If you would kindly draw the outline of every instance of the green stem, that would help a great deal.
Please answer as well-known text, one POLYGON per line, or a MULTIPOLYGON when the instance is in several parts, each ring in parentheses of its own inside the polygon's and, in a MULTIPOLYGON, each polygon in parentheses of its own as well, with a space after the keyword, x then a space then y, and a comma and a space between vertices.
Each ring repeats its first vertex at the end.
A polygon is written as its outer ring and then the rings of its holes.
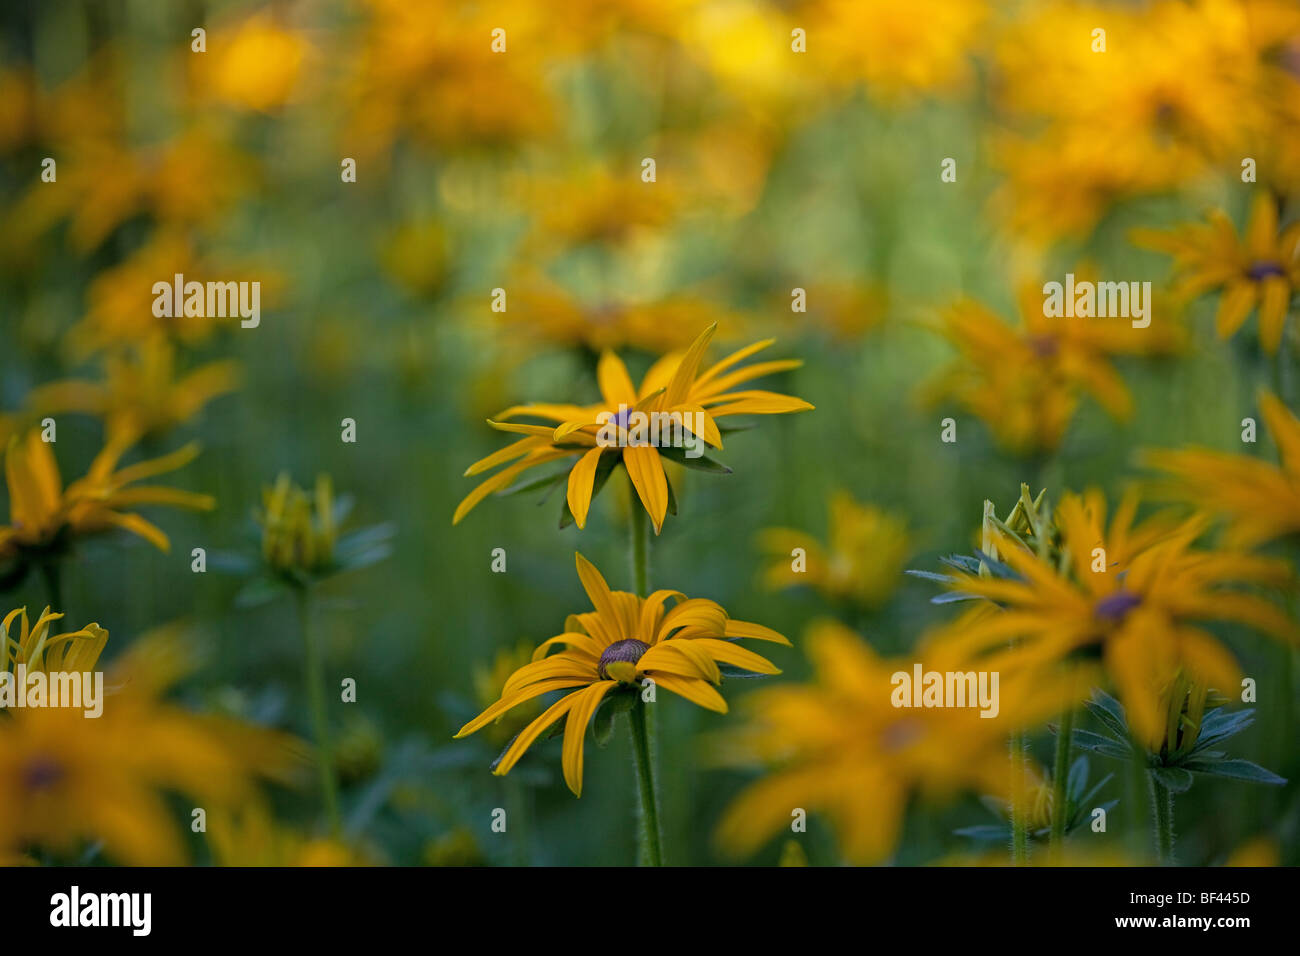
POLYGON ((648 594, 648 516, 637 495, 632 487, 630 505, 630 553, 632 574, 635 593, 644 599, 648 594))
POLYGON ((1170 865, 1173 861, 1174 841, 1173 820, 1174 808, 1173 793, 1156 779, 1155 774, 1149 774, 1150 794, 1153 812, 1155 845, 1158 862, 1162 865, 1170 865))
POLYGON ((45 584, 51 611, 58 613, 67 613, 64 605, 62 592, 60 567, 57 559, 43 561, 39 564, 45 584))
POLYGON ((319 783, 331 834, 336 837, 341 836, 342 828, 333 762, 333 753, 326 712, 323 662, 317 637, 312 626, 309 587, 298 587, 296 591, 305 652, 305 676, 317 753, 319 783))
POLYGON ((658 867, 663 865, 662 839, 654 777, 653 760, 648 724, 647 704, 639 700, 629 711, 629 724, 639 787, 638 865, 658 867))
POLYGON ((1067 786, 1071 748, 1071 740, 1074 718, 1074 708, 1069 706, 1062 714, 1059 722, 1054 759, 1050 845, 1054 852, 1059 852, 1064 839, 1067 822, 1068 808, 1067 786))
POLYGON ((1026 738, 1024 730, 1017 730, 1012 733, 1010 740, 1012 771, 1011 820, 1012 839, 1011 844, 1011 857, 1013 865, 1019 866, 1028 864, 1028 829, 1025 804, 1026 738))

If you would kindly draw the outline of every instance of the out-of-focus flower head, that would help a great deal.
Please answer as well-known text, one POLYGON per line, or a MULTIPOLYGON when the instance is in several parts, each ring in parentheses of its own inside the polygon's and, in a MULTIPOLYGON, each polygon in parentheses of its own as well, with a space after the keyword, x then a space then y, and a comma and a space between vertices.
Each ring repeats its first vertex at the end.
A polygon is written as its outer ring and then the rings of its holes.
POLYGON ((1139 244, 1173 255, 1177 279, 1176 296, 1187 301, 1218 289, 1220 295, 1215 326, 1220 339, 1231 338, 1258 308, 1258 335, 1261 346, 1271 355, 1280 348, 1292 297, 1300 290, 1300 221, 1279 229, 1277 201, 1264 190, 1255 195, 1249 220, 1240 238, 1229 217, 1219 209, 1209 213, 1209 224, 1189 224, 1167 231, 1147 229, 1134 230, 1134 240, 1139 244))
MULTIPOLYGON (((85 844, 100 841, 108 858, 127 865, 176 865, 186 862, 185 840, 164 797, 181 793, 212 814, 236 809, 255 798, 262 777, 289 782, 301 763, 302 748, 292 737, 229 719, 195 714, 162 700, 162 694, 189 669, 173 628, 141 636, 106 677, 107 694, 100 717, 89 718, 76 708, 23 708, 0 720, 0 854, 8 855, 30 846, 69 856, 85 844)), ((77 664, 95 667, 88 656, 77 664)))
POLYGON ((759 533, 759 546, 768 554, 770 562, 764 571, 764 582, 769 588, 778 589, 806 585, 832 599, 850 601, 869 608, 878 607, 886 601, 895 589, 911 547, 905 521, 877 507, 859 504, 846 491, 838 490, 831 497, 829 509, 828 542, 826 546, 806 533, 792 528, 767 528, 759 533), (792 555, 796 549, 803 552, 799 559, 792 555))
POLYGON ((727 809, 715 835, 721 850, 737 857, 750 856, 789 824, 795 806, 829 818, 845 860, 865 866, 888 859, 898 842, 908 801, 915 795, 943 801, 968 790, 1006 795, 1012 776, 1006 740, 1008 733, 1058 712, 1066 694, 1058 681, 1001 677, 998 716, 984 719, 977 707, 898 707, 896 673, 912 676, 918 659, 928 671, 971 671, 978 665, 940 652, 915 659, 883 659, 856 634, 834 621, 818 621, 809 628, 804 644, 815 671, 812 682, 759 689, 743 701, 747 723, 739 732, 717 739, 713 759, 726 765, 761 765, 767 771, 727 809))
POLYGON ((958 350, 959 356, 922 388, 922 399, 929 405, 952 399, 985 422, 1001 446, 1020 455, 1054 450, 1062 440, 1083 394, 1088 394, 1117 419, 1126 419, 1133 409, 1130 393, 1111 363, 1112 356, 1145 352, 1149 344, 1126 318, 1049 317, 1045 313, 1041 289, 1024 284, 1019 296, 1021 322, 1015 326, 975 300, 964 299, 942 311, 936 330, 958 350))

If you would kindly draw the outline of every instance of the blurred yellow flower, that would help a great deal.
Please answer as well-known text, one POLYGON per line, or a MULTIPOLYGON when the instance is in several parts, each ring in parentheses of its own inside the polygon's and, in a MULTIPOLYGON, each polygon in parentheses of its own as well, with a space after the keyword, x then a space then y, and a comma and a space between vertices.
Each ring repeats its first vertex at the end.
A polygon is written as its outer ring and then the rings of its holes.
POLYGON ((1228 518, 1228 542, 1247 549, 1282 536, 1300 533, 1300 420, 1274 395, 1265 391, 1260 394, 1260 407, 1265 422, 1279 450, 1281 461, 1279 466, 1252 456, 1199 448, 1148 451, 1143 457, 1144 463, 1168 476, 1155 490, 1161 495, 1188 502, 1199 509, 1228 518))
POLYGON ((980 303, 965 298, 943 311, 937 329, 958 351, 959 357, 923 386, 921 399, 930 405, 952 399, 986 423, 1001 446, 1020 455, 1053 450, 1059 446, 1083 393, 1090 395, 1113 417, 1125 420, 1132 412, 1132 400, 1127 388, 1109 360, 1115 355, 1145 352, 1146 344, 1127 318, 1046 317, 1041 290, 1025 284, 1019 294, 1021 325, 1012 325, 980 303))
POLYGON ((137 345, 124 347, 105 356, 105 381, 66 380, 39 386, 28 395, 27 405, 34 416, 57 415, 66 412, 79 412, 101 417, 110 440, 120 435, 137 438, 162 435, 196 416, 212 399, 234 390, 239 382, 238 365, 232 361, 209 362, 177 376, 177 350, 169 339, 155 334, 137 345))
MULTIPOLYGON (((177 677, 172 632, 142 636, 109 675, 110 693, 99 718, 87 719, 80 710, 65 708, 27 708, 0 720, 0 856, 32 845, 62 854, 75 852, 84 841, 101 841, 110 859, 128 865, 177 865, 187 861, 184 840, 163 795, 180 792, 210 813, 245 805, 256 793, 255 783, 260 776, 284 777, 296 764, 296 743, 287 736, 225 719, 195 715, 161 700, 159 695, 177 677)), ((93 667, 96 654, 86 653, 76 663, 93 667)))
MULTIPOLYGON (((755 691, 743 701, 748 720, 742 731, 719 738, 713 759, 732 766, 763 765, 768 771, 729 806, 718 826, 715 839, 723 851, 738 858, 752 855, 772 837, 789 827, 797 809, 830 818, 843 856, 848 862, 865 866, 887 860, 897 845, 907 804, 913 795, 944 799, 966 790, 1007 795, 1012 777, 1007 744, 1007 732, 1060 711, 1062 688, 1048 680, 1003 677, 999 686, 1000 710, 995 719, 981 718, 979 709, 962 707, 900 708, 893 704, 896 672, 913 673, 914 660, 882 659, 865 641, 839 623, 823 619, 810 625, 804 644, 815 673, 811 683, 782 685, 755 691)), ((961 671, 973 669, 959 658, 925 657, 926 668, 961 671)))
POLYGON ((1300 287, 1300 221, 1279 230, 1277 200, 1262 190, 1255 195, 1249 220, 1240 239, 1228 215, 1218 210, 1211 212, 1208 224, 1190 224, 1168 231, 1141 229, 1133 231, 1135 243, 1171 254, 1178 274, 1178 295, 1189 300, 1214 290, 1221 290, 1215 325, 1221 339, 1233 337, 1258 306, 1260 344, 1269 355, 1278 352, 1292 297, 1300 287))
POLYGON ((1251 35, 1246 5, 1234 0, 1163 0, 1124 7, 1066 0, 1035 4, 1008 22, 997 41, 994 87, 1008 125, 995 133, 994 157, 1008 177, 993 204, 1016 232, 1037 241, 1087 235, 1112 205, 1127 198, 1165 191, 1195 181, 1224 161, 1237 166, 1253 129, 1263 127, 1260 97, 1251 95, 1263 65, 1251 35))
POLYGON ((1126 494, 1107 527, 1105 498, 1098 491, 1064 496, 1054 514, 1061 538, 1059 555, 1044 556, 995 530, 996 557, 1017 576, 981 575, 958 570, 952 577, 952 590, 992 601, 998 609, 980 605, 933 638, 981 661, 981 666, 1004 673, 1027 669, 1044 672, 1099 656, 1126 707, 1133 732, 1142 740, 1156 739, 1165 727, 1162 695, 1180 670, 1202 685, 1222 689, 1237 687, 1241 675, 1233 655, 1201 625, 1212 620, 1241 623, 1289 642, 1297 639, 1296 625, 1272 602, 1239 589, 1243 585, 1284 585, 1291 577, 1285 562, 1237 552, 1204 550, 1194 545, 1209 523, 1202 515, 1176 522, 1162 514, 1137 522, 1138 497, 1126 494))
POLYGON ((734 643, 743 638, 790 644, 782 635, 763 626, 732 619, 718 603, 669 590, 658 590, 646 598, 611 589, 596 567, 579 554, 575 557, 579 577, 595 611, 568 616, 564 632, 539 644, 531 662, 514 672, 501 690, 501 698, 458 731, 457 738, 473 733, 520 705, 555 690, 569 691, 520 732, 493 768, 493 774, 506 775, 529 748, 553 724, 566 715, 562 763, 566 783, 576 796, 581 796, 585 730, 607 694, 619 687, 638 694, 643 678, 702 707, 725 714, 728 704, 715 688, 724 678, 718 664, 734 666, 754 673, 775 674, 780 671, 765 658, 734 643), (548 654, 555 645, 564 645, 564 651, 548 654))
POLYGON ((339 840, 320 837, 310 837, 276 821, 264 800, 253 799, 237 807, 215 809, 208 814, 206 837, 212 850, 215 865, 225 867, 330 867, 369 866, 372 862, 365 853, 339 840))
POLYGON ((268 566, 279 572, 299 572, 309 575, 329 569, 333 564, 338 532, 332 482, 327 474, 318 475, 312 494, 295 485, 287 472, 282 472, 273 486, 263 488, 261 509, 255 512, 255 517, 262 529, 262 555, 268 566))
POLYGON ((883 604, 894 591, 911 548, 905 520, 874 506, 858 504, 846 491, 838 490, 831 495, 828 525, 829 541, 826 547, 806 533, 792 528, 769 528, 759 532, 759 547, 768 554, 770 562, 763 571, 764 584, 772 590, 805 585, 832 599, 852 601, 870 609, 883 604), (797 548, 804 553, 800 556, 793 555, 797 548))
POLYGON ((233 26, 215 31, 209 41, 211 48, 207 56, 191 58, 199 77, 199 82, 207 85, 214 97, 220 101, 250 110, 270 112, 283 106, 293 94, 305 63, 313 49, 302 35, 279 24, 268 13, 260 12, 233 26))
POLYGON ((0 526, 0 560, 56 546, 62 533, 78 537, 119 528, 140 536, 165 552, 170 544, 164 531, 129 509, 154 504, 208 511, 216 506, 213 497, 157 485, 136 485, 141 480, 175 470, 192 461, 200 451, 195 442, 167 455, 119 468, 120 459, 134 441, 133 436, 115 436, 95 458, 86 475, 63 488, 59 469, 50 444, 43 441, 39 430, 29 431, 25 436, 12 438, 5 456, 5 471, 9 494, 10 523, 0 526))

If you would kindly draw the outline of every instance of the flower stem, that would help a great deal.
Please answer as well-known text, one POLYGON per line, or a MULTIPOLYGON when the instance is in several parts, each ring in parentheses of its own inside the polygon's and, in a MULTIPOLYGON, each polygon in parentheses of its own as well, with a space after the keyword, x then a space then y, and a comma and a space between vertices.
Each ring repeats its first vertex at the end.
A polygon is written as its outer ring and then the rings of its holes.
POLYGON ((61 570, 57 559, 41 560, 40 567, 46 588, 50 609, 56 613, 66 613, 63 600, 61 582, 61 570))
POLYGON ((296 590, 301 627, 305 649, 305 676, 317 753, 319 783, 331 834, 336 837, 341 835, 342 828, 333 762, 333 753, 326 712, 323 663, 318 640, 312 625, 310 589, 299 586, 296 590))
POLYGON ((1017 729, 1011 734, 1010 742, 1012 773, 1011 810, 1011 859, 1013 865, 1019 866, 1028 864, 1028 831, 1025 802, 1026 738, 1023 730, 1017 729))
POLYGON ((630 555, 634 589, 636 594, 644 599, 648 594, 648 517, 633 487, 631 491, 630 512, 630 555))
POLYGON ((1054 760, 1050 844, 1053 852, 1059 852, 1064 839, 1067 822, 1068 810, 1067 804, 1068 800, 1067 790, 1074 712, 1074 707, 1067 707, 1061 715, 1058 728, 1054 760))
POLYGON ((658 867, 663 865, 662 840, 653 767, 653 755, 648 724, 647 704, 641 699, 629 710, 629 724, 639 787, 638 865, 658 867))
POLYGON ((1148 774, 1150 794, 1153 812, 1154 832, 1157 860, 1162 866, 1173 863, 1174 838, 1173 825, 1174 804, 1172 792, 1155 778, 1155 774, 1148 774))

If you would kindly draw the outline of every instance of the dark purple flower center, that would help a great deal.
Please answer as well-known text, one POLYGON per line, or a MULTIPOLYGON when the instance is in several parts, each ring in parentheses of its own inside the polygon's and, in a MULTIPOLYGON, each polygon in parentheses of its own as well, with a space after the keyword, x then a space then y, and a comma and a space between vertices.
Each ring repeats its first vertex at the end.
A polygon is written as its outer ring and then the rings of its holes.
POLYGON ((1142 603, 1142 597, 1134 592, 1121 589, 1098 601, 1095 606, 1095 613, 1097 617, 1112 623, 1119 623, 1135 608, 1142 603))
POLYGON ((56 761, 49 757, 41 756, 34 759, 25 766, 22 775, 23 786, 30 791, 41 791, 57 783, 64 775, 64 770, 56 761))
POLYGON ((616 663, 626 663, 635 665, 648 650, 650 645, 642 641, 635 639, 624 639, 615 642, 606 647, 602 653, 598 665, 598 674, 603 679, 611 679, 607 670, 608 665, 616 663))
POLYGON ((1285 277, 1286 273, 1281 263, 1275 260, 1260 260, 1252 263, 1247 270, 1247 276, 1254 281, 1261 281, 1270 277, 1285 277))
POLYGON ((1029 345, 1034 354, 1040 358, 1053 358, 1059 351, 1059 342, 1055 336, 1047 335, 1036 335, 1029 338, 1029 345))

